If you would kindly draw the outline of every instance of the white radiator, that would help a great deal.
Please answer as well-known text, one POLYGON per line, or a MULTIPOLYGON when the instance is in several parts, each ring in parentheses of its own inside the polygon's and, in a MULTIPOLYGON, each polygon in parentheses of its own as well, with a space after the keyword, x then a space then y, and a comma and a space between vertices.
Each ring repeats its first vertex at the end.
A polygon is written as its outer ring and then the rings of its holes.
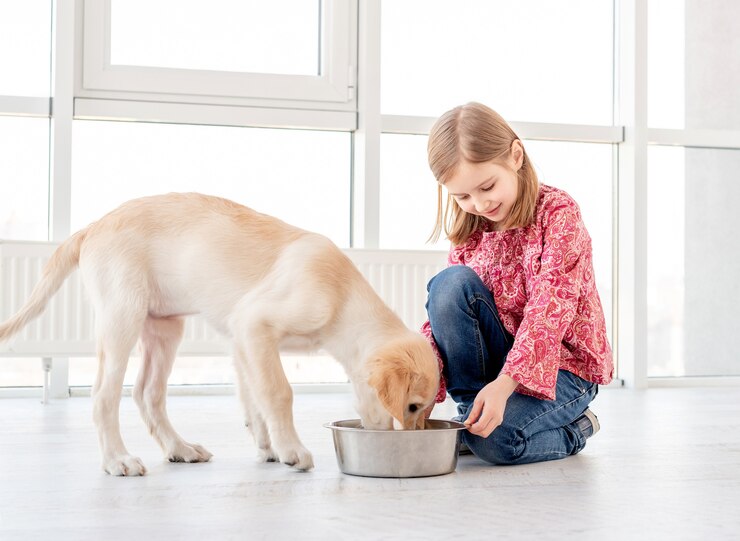
MULTIPOLYGON (((51 301, 44 314, 9 341, 0 345, 0 356, 62 357, 67 356, 91 356, 95 354, 94 339, 94 315, 77 270, 67 280, 51 301)), ((425 319, 426 285, 429 279, 447 265, 445 252, 346 249, 345 253, 352 259, 381 297, 411 329, 418 329, 425 319)), ((56 243, 0 241, 0 321, 4 321, 23 306, 40 277, 43 266, 56 247, 56 243)), ((228 344, 198 316, 188 318, 184 339, 178 351, 178 355, 222 355, 228 353, 228 344)))

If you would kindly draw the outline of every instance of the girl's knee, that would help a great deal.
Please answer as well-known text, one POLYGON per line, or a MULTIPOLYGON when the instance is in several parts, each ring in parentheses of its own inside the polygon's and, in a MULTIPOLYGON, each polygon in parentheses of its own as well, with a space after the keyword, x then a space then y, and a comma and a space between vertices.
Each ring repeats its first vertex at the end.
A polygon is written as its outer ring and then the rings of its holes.
POLYGON ((502 427, 498 427, 492 434, 485 438, 464 433, 463 440, 477 457, 492 464, 503 465, 513 465, 518 463, 523 455, 525 448, 525 441, 521 438, 509 432, 502 427))
POLYGON ((473 280, 480 279, 473 269, 464 265, 453 265, 443 270, 434 276, 429 282, 427 288, 430 292, 435 289, 446 288, 453 288, 458 289, 473 280))
POLYGON ((462 265, 454 265, 442 271, 433 277, 428 283, 427 288, 429 293, 428 308, 435 310, 450 305, 458 304, 462 301, 465 302, 473 284, 481 281, 477 274, 469 267, 462 265))

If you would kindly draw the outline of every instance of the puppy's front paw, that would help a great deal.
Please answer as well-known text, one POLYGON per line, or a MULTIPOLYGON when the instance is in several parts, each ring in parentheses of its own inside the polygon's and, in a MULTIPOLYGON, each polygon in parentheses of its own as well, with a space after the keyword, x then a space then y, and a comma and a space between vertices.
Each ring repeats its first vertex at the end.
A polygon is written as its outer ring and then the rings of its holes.
POLYGON ((122 455, 105 461, 103 465, 105 471, 111 475, 116 476, 142 476, 146 474, 146 469, 142 462, 139 458, 129 455, 122 455))
POLYGON ((284 464, 291 466, 299 470, 304 471, 311 470, 314 466, 313 459, 311 454, 308 450, 301 446, 291 450, 286 453, 280 454, 281 460, 284 464))
POLYGON ((258 453, 258 460, 261 462, 278 462, 279 460, 277 453, 270 447, 265 448, 259 448, 258 453))
POLYGON ((198 444, 191 444, 182 442, 167 454, 167 459, 171 462, 185 462, 189 463, 204 462, 208 462, 213 455, 202 446, 198 444))

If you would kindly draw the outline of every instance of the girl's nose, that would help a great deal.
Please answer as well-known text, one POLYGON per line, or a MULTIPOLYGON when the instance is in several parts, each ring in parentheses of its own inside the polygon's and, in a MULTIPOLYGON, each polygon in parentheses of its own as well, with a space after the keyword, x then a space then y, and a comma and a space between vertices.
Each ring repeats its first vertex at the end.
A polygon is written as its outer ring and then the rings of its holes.
POLYGON ((489 202, 486 200, 478 200, 480 201, 476 201, 475 206, 477 212, 482 213, 488 210, 489 206, 489 202))

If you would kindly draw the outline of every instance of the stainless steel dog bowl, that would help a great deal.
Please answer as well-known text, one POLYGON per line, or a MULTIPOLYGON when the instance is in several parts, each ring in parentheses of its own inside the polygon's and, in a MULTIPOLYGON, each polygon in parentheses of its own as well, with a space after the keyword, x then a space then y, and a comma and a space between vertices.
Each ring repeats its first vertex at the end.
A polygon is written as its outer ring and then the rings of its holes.
POLYGON ((374 477, 390 477, 397 478, 435 476, 450 473, 456 469, 460 438, 460 431, 466 429, 463 424, 455 421, 428 419, 426 430, 367 430, 362 428, 360 418, 326 423, 324 426, 332 430, 337 460, 340 470, 347 474, 374 477))

